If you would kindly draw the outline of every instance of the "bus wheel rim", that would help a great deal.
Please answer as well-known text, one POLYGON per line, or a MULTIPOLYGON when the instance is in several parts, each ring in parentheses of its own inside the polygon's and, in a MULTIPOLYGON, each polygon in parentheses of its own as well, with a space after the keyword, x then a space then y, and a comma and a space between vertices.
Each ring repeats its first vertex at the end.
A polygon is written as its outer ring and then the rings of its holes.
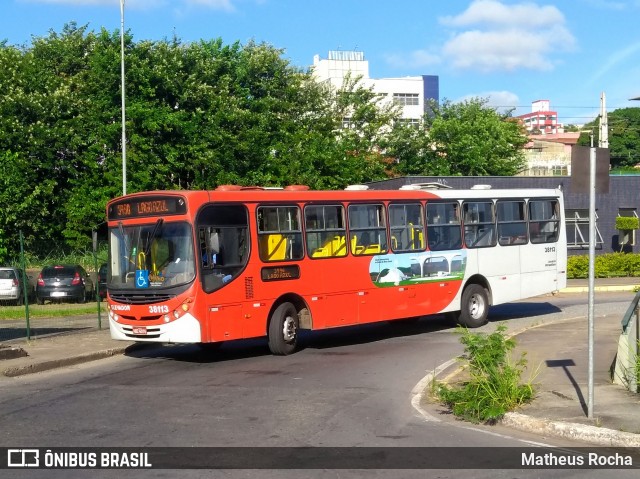
POLYGON ((283 339, 287 342, 291 342, 295 340, 296 334, 296 327, 294 318, 288 315, 283 322, 283 339))
POLYGON ((469 306, 469 311, 471 316, 476 319, 482 316, 484 312, 485 307, 483 299, 480 295, 475 294, 470 298, 471 300, 469 306))

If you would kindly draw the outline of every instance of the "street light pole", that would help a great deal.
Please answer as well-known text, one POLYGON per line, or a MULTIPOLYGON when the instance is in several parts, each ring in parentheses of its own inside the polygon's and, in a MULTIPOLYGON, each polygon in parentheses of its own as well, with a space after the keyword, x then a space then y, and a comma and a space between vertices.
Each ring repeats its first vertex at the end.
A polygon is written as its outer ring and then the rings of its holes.
POLYGON ((126 185, 126 128, 125 123, 126 119, 125 108, 125 74, 124 51, 124 8, 125 0, 120 0, 121 24, 121 100, 122 131, 122 194, 126 195, 127 190, 126 185))
POLYGON ((595 225, 596 207, 596 151, 594 147, 594 137, 592 131, 590 137, 589 182, 589 257, 588 280, 589 289, 588 294, 588 387, 587 414, 588 418, 593 418, 594 400, 594 325, 595 299, 595 238, 596 230, 595 225))

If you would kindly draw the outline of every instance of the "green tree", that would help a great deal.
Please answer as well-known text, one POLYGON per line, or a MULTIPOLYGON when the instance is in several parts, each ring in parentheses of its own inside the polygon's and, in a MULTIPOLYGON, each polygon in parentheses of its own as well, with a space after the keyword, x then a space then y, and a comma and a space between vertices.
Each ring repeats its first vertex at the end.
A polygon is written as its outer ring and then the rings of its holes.
MULTIPOLYGON (((620 169, 631 168, 640 163, 640 108, 625 108, 615 110, 608 114, 610 162, 612 169, 620 169)), ((585 125, 583 130, 592 130, 594 133, 594 145, 598 146, 599 140, 599 131, 600 117, 598 116, 595 120, 585 125)), ((590 135, 584 132, 580 137, 578 144, 582 146, 590 146, 590 135)))
POLYGON ((522 148, 528 140, 522 127, 508 114, 501 114, 486 105, 487 99, 476 98, 458 103, 446 101, 440 106, 433 104, 419 127, 405 126, 396 127, 397 134, 393 137, 386 152, 396 160, 392 168, 393 174, 406 175, 456 175, 481 176, 485 175, 508 176, 514 175, 523 169, 525 161, 522 148))
POLYGON ((485 175, 510 176, 520 172, 524 166, 523 147, 528 140, 521 125, 507 114, 500 114, 495 109, 487 107, 487 99, 476 98, 457 103, 446 101, 439 107, 435 107, 433 116, 424 116, 431 146, 430 155, 445 159, 449 175, 483 176, 485 175))

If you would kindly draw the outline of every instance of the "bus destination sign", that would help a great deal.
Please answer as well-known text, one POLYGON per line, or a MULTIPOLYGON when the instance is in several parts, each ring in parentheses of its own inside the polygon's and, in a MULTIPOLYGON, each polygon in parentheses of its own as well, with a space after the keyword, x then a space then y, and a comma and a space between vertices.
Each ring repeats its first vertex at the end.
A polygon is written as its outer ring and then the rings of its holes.
POLYGON ((169 196, 171 197, 159 197, 133 198, 120 201, 110 205, 108 212, 108 219, 112 220, 139 217, 156 216, 185 214, 187 210, 186 203, 183 197, 169 196))
POLYGON ((287 266, 270 267, 266 267, 262 268, 261 273, 261 277, 263 281, 275 281, 297 279, 300 277, 300 268, 296 265, 285 265, 287 266))

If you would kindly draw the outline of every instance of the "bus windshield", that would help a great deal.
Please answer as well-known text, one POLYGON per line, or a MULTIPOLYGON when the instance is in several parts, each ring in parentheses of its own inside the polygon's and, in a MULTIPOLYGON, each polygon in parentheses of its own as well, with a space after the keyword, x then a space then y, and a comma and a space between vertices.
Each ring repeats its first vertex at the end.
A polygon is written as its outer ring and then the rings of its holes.
POLYGON ((191 228, 187 222, 176 222, 168 223, 159 218, 155 223, 145 225, 125 226, 121 223, 116 227, 110 229, 109 240, 111 259, 111 274, 108 280, 108 287, 120 290, 127 289, 135 290, 173 287, 191 282, 195 277, 194 247, 191 228))

